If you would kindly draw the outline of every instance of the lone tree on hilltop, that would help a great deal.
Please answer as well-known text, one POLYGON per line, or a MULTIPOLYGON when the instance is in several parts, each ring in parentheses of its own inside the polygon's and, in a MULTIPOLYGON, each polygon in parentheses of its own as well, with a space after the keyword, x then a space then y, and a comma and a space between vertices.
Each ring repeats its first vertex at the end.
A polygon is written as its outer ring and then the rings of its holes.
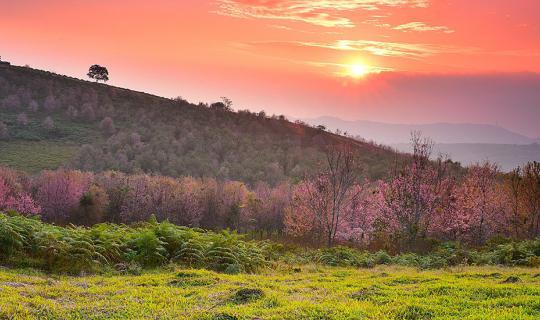
POLYGON ((96 64, 97 65, 93 65, 89 68, 88 77, 92 79, 96 80, 96 82, 102 81, 105 82, 109 80, 109 74, 107 68, 101 66, 96 64))

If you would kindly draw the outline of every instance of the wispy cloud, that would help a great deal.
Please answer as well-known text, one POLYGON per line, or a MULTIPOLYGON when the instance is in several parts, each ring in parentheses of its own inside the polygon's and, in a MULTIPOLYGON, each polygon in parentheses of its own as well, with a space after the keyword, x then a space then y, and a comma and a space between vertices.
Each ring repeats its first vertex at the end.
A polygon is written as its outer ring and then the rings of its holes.
POLYGON ((252 18, 299 21, 315 25, 327 27, 355 27, 354 22, 349 19, 346 14, 355 10, 367 10, 372 11, 379 10, 384 7, 427 7, 430 0, 216 0, 219 9, 214 12, 220 14, 240 18, 252 18))
POLYGON ((452 48, 436 46, 437 45, 404 43, 364 40, 339 40, 332 42, 305 42, 299 41, 275 42, 262 42, 250 43, 253 45, 261 44, 270 45, 287 45, 322 48, 343 51, 359 51, 368 53, 373 55, 387 57, 401 57, 418 58, 430 56, 442 52, 447 51, 452 48))
POLYGON ((455 32, 455 31, 445 26, 431 26, 426 24, 422 22, 412 22, 404 24, 403 24, 393 27, 394 30, 399 30, 405 32, 418 31, 416 32, 435 31, 440 31, 446 33, 451 33, 455 32))

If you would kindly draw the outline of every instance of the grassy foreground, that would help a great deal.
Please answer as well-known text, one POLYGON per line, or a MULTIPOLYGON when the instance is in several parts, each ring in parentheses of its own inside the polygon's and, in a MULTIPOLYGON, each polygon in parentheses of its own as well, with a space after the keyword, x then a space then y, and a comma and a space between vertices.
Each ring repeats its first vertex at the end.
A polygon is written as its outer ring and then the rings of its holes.
POLYGON ((458 267, 441 270, 419 271, 413 268, 384 266, 368 269, 323 267, 316 265, 305 265, 295 268, 280 264, 257 274, 230 275, 203 270, 184 269, 155 271, 132 276, 97 275, 80 277, 52 276, 32 271, 0 269, 0 319, 410 319, 540 319, 540 268, 458 267))

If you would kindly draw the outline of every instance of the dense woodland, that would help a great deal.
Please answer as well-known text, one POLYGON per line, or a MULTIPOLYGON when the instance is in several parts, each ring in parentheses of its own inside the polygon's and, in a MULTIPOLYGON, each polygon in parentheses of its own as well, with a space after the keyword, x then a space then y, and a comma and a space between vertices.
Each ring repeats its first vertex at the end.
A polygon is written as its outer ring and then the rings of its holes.
POLYGON ((0 210, 7 211, 13 210, 26 215, 41 215, 44 220, 62 225, 69 224, 92 225, 103 222, 131 223, 149 220, 153 215, 160 221, 167 220, 177 225, 217 230, 230 229, 262 238, 293 239, 297 242, 315 245, 346 244, 364 248, 398 251, 428 251, 443 241, 456 241, 473 246, 483 245, 497 238, 534 239, 540 236, 540 163, 532 163, 503 177, 495 165, 488 163, 471 166, 463 177, 447 170, 445 161, 431 162, 424 157, 422 147, 411 163, 401 168, 389 180, 369 181, 354 172, 354 158, 348 149, 331 150, 327 161, 317 172, 297 184, 285 183, 274 186, 262 182, 252 188, 241 182, 189 177, 176 178, 143 174, 132 175, 110 171, 99 173, 68 170, 45 171, 33 177, 7 168, 0 168, 0 210))
POLYGON ((189 176, 241 181, 253 186, 262 181, 275 186, 284 181, 298 181, 324 157, 320 146, 330 142, 342 141, 354 145, 361 155, 366 175, 374 179, 382 178, 387 172, 386 168, 402 157, 386 148, 326 132, 322 129, 288 121, 282 116, 267 116, 264 111, 254 113, 247 110, 232 111, 232 101, 224 98, 222 102, 191 104, 180 98, 170 99, 71 78, 23 67, 0 66, 0 151, 0 163, 33 172, 61 167, 97 172, 112 170, 133 174, 146 173, 176 177, 189 176))

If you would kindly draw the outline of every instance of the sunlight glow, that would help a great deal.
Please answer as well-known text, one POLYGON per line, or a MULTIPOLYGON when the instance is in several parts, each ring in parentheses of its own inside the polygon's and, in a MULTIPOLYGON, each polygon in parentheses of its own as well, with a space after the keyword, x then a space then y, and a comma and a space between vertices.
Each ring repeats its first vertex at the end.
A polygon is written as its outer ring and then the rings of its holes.
POLYGON ((350 66, 350 68, 349 72, 351 76, 357 78, 365 76, 368 72, 368 67, 362 64, 354 64, 350 66))

